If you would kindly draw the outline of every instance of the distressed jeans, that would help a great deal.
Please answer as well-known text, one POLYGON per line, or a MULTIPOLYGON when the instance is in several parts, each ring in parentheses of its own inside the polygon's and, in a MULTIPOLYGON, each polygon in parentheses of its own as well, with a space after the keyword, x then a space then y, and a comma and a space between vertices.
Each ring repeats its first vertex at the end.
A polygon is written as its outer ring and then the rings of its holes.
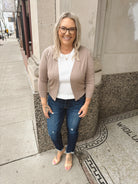
POLYGON ((61 129, 64 119, 65 115, 66 117, 66 121, 68 133, 68 141, 66 151, 66 153, 70 153, 74 152, 78 136, 78 131, 80 120, 82 118, 80 118, 78 113, 85 101, 85 95, 80 98, 80 99, 76 101, 73 99, 69 100, 65 100, 57 98, 56 98, 55 102, 49 94, 48 96, 48 104, 51 108, 53 112, 53 114, 49 114, 50 118, 48 119, 47 120, 47 124, 48 132, 56 148, 57 149, 61 151, 64 148, 62 140, 61 129))

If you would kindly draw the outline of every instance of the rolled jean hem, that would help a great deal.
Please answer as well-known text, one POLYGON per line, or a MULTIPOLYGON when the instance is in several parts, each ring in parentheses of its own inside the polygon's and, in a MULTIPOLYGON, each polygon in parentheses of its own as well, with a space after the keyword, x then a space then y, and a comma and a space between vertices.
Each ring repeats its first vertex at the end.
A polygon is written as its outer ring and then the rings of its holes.
MULTIPOLYGON (((69 153, 74 154, 74 152, 69 152, 65 151, 66 154, 71 154, 69 153)), ((64 147, 60 150, 56 148, 57 151, 61 151, 65 148, 64 147)))
POLYGON ((74 154, 74 152, 67 152, 67 151, 64 153, 69 154, 74 154))
POLYGON ((63 147, 61 150, 56 148, 57 151, 61 151, 65 148, 63 147))

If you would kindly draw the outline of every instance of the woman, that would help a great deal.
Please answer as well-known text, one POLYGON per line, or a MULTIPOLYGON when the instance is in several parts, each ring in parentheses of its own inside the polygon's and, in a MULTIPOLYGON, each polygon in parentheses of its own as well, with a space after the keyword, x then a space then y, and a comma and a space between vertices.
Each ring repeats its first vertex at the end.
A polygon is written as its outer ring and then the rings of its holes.
POLYGON ((86 116, 91 99, 94 89, 94 83, 93 62, 88 49, 80 45, 81 29, 78 17, 71 13, 67 12, 61 15, 55 26, 54 35, 54 46, 49 47, 43 51, 41 60, 40 64, 39 75, 39 94, 40 94, 43 111, 44 114, 47 119, 48 132, 57 150, 57 156, 53 159, 52 164, 55 165, 59 163, 64 152, 66 151, 65 169, 70 170, 72 166, 72 155, 74 151, 78 135, 78 130, 80 119, 86 116), (66 114, 66 119, 68 134, 68 143, 66 149, 64 146, 62 141, 61 130, 62 124, 66 114), (46 97, 47 91, 47 87, 49 92, 48 99, 46 97))

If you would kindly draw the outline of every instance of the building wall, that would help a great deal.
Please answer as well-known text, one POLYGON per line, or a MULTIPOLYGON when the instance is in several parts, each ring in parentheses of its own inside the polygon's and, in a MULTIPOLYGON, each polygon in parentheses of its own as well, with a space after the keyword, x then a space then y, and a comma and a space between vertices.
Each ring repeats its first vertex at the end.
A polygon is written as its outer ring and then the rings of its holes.
POLYGON ((134 0, 127 0, 123 1, 117 0, 108 0, 107 3, 106 16, 104 34, 104 38, 102 54, 102 70, 103 74, 113 74, 118 73, 133 72, 138 71, 138 1, 134 0))
POLYGON ((38 2, 38 23, 39 35, 40 51, 40 55, 44 49, 52 44, 53 44, 53 29, 55 22, 55 0, 37 0, 38 2))
POLYGON ((40 47, 39 36, 38 23, 38 19, 37 4, 37 0, 32 0, 34 1, 30 1, 31 16, 32 30, 33 47, 33 53, 35 56, 36 57, 39 59, 40 59, 40 47))
POLYGON ((32 30, 33 48, 33 54, 28 60, 28 71, 30 78, 32 88, 34 93, 37 92, 38 94, 38 78, 39 64, 41 56, 42 53, 44 49, 53 44, 53 29, 55 22, 55 0, 34 0, 30 0, 31 18, 32 30))
POLYGON ((53 0, 32 0, 34 1, 30 1, 31 11, 32 30, 33 44, 33 53, 35 57, 39 60, 40 60, 41 54, 44 49, 53 43, 53 27, 55 23, 55 1, 53 0))

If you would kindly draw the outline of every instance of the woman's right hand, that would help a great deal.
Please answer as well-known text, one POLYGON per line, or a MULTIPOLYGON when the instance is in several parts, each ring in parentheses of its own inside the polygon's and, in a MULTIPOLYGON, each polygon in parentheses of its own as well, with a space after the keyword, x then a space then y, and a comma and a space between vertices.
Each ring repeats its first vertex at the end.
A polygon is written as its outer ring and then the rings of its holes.
POLYGON ((43 112, 46 118, 50 118, 49 115, 49 113, 54 114, 52 110, 48 104, 46 105, 44 105, 42 106, 43 112))

